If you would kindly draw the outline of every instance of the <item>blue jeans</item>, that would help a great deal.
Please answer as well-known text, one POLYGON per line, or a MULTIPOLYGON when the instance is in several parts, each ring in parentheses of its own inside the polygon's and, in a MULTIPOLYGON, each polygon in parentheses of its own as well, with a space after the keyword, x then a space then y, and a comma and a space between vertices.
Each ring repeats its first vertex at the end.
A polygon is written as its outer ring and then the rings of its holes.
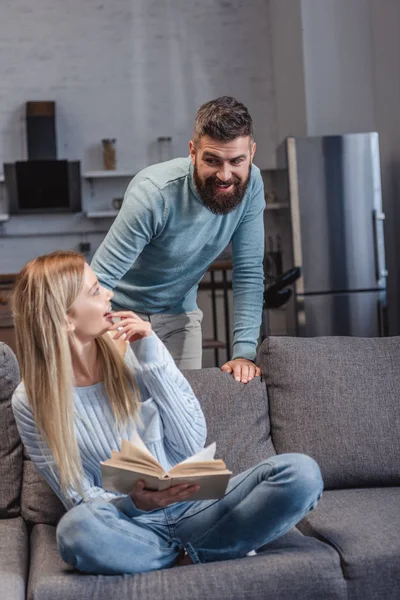
POLYGON ((129 497, 123 499, 125 506, 127 498, 133 510, 122 511, 113 501, 96 500, 78 505, 64 515, 57 528, 57 541, 60 554, 65 561, 82 572, 97 574, 134 574, 173 566, 185 548, 194 563, 240 558, 283 535, 294 526, 311 510, 315 507, 322 493, 323 484, 319 468, 313 459, 301 454, 283 454, 268 459, 231 479, 225 497, 220 500, 199 501, 176 503, 166 508, 147 512, 137 509, 129 497))

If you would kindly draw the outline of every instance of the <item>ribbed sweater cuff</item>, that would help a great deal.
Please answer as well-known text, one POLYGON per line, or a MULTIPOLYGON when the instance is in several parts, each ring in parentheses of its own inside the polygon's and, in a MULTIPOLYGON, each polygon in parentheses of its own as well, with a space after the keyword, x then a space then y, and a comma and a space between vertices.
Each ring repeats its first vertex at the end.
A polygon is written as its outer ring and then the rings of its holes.
POLYGON ((244 358, 254 362, 256 358, 256 348, 253 344, 245 342, 238 342, 234 344, 233 349, 232 360, 240 358, 244 358))
POLYGON ((151 364, 158 363, 160 359, 159 354, 159 344, 157 338, 154 333, 151 335, 131 343, 131 347, 136 357, 142 366, 151 364))

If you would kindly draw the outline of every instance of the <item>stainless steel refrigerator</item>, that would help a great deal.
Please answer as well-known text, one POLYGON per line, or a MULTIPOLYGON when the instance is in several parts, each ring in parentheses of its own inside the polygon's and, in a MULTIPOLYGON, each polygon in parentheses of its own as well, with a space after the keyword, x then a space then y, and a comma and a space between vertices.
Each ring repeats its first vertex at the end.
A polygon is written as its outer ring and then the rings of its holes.
POLYGON ((302 276, 296 283, 293 303, 295 331, 300 336, 342 335, 375 336, 387 335, 387 309, 386 286, 387 272, 385 262, 384 235, 384 217, 382 206, 378 133, 364 133, 338 136, 288 138, 278 149, 278 167, 286 169, 289 187, 293 265, 301 267, 302 276))

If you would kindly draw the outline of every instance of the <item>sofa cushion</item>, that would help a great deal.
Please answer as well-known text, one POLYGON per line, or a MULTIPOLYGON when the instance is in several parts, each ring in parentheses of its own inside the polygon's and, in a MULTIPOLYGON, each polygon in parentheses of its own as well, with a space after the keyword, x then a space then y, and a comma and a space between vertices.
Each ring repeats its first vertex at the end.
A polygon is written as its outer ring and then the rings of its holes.
POLYGON ((381 488, 338 490, 326 492, 322 498, 316 511, 308 514, 299 526, 305 534, 314 536, 336 548, 340 555, 344 576, 347 581, 349 597, 358 600, 373 600, 377 599, 396 600, 400 599, 400 486, 391 488, 381 488))
POLYGON ((271 441, 268 411, 268 400, 265 385, 258 376, 247 384, 236 382, 233 377, 217 368, 211 368, 184 372, 205 413, 208 433, 207 442, 217 441, 217 455, 223 459, 234 474, 240 473, 276 453, 271 441))
POLYGON ((259 600, 267 598, 278 598, 282 600, 292 600, 296 598, 306 598, 310 600, 346 600, 346 585, 342 575, 338 556, 335 550, 313 538, 308 538, 293 531, 270 545, 258 556, 236 560, 187 566, 131 576, 103 576, 83 575, 73 570, 60 559, 56 546, 55 527, 36 524, 31 535, 31 566, 28 595, 28 600, 77 600, 83 598, 95 598, 99 600, 119 599, 162 600, 233 600, 259 600))
POLYGON ((26 595, 28 568, 28 553, 29 545, 26 525, 21 517, 6 519, 0 520, 0 598, 3 600, 25 600, 26 595))
POLYGON ((21 497, 21 516, 30 524, 35 524, 39 523, 48 524, 57 524, 62 515, 67 511, 59 499, 49 486, 31 461, 28 459, 23 462, 23 483, 21 497))
POLYGON ((260 353, 260 360, 269 395, 272 440, 278 453, 301 452, 312 456, 320 465, 326 488, 344 488, 400 484, 399 456, 400 452, 400 337, 384 338, 297 338, 271 337, 263 343, 260 353))
POLYGON ((18 364, 14 352, 5 344, 0 341, 0 518, 16 517, 20 511, 20 496, 22 469, 22 446, 13 415, 11 404, 11 397, 20 380, 18 364))

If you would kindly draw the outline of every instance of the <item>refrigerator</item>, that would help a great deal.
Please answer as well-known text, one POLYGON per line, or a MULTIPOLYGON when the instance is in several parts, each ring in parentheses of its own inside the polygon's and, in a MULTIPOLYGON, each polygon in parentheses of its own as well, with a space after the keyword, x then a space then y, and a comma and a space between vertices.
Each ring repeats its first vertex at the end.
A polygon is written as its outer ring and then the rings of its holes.
POLYGON ((302 336, 352 336, 371 337, 388 335, 385 250, 384 243, 384 215, 382 206, 378 133, 373 132, 335 136, 311 137, 289 137, 277 148, 278 168, 284 169, 289 191, 291 252, 294 266, 301 267, 301 276, 295 284, 292 304, 295 334, 302 336))

